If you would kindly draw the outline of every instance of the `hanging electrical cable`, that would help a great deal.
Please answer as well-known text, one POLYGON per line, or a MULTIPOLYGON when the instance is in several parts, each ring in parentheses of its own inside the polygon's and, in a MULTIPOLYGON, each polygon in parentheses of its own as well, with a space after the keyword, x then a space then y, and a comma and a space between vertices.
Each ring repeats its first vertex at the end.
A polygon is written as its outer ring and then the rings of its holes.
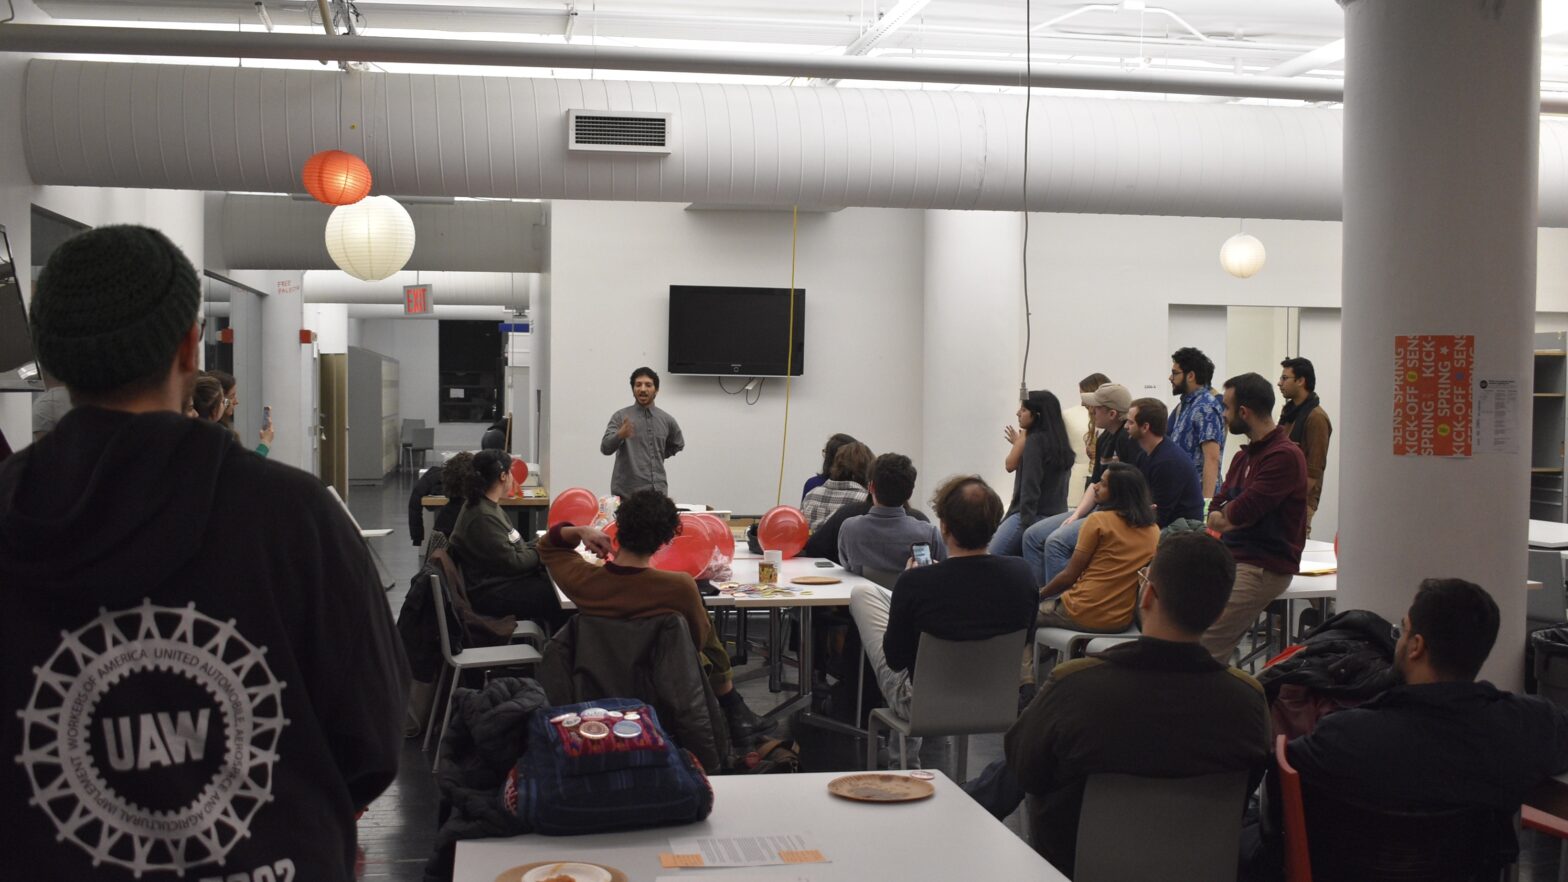
POLYGON ((1019 400, 1028 398, 1027 370, 1032 340, 1032 312, 1030 307, 1028 254, 1029 234, 1029 220, 1028 189, 1030 158, 1029 148, 1032 101, 1032 0, 1025 0, 1026 18, 1025 43, 1025 90, 1026 94, 1023 145, 1024 152, 1022 181, 1023 197, 1023 229, 1021 261, 1023 301, 1025 317, 1025 342, 1020 379, 1019 400))

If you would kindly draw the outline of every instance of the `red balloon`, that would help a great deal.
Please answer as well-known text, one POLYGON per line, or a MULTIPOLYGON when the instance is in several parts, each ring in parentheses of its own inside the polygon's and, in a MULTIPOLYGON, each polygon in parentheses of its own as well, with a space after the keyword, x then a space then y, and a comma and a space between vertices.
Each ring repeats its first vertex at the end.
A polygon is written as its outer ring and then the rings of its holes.
POLYGON ((547 522, 550 528, 563 522, 574 526, 583 526, 591 524, 599 512, 598 499, 591 491, 583 488, 571 488, 559 494, 552 503, 548 511, 547 522))
POLYGON ((707 513, 697 513, 695 517, 699 522, 703 524, 714 545, 716 554, 721 557, 723 562, 727 564, 733 561, 735 549, 735 539, 727 523, 715 515, 707 513))
POLYGON ((518 485, 522 485, 526 480, 529 474, 526 462, 520 458, 512 459, 510 468, 513 479, 518 485))
POLYGON ((694 577, 699 576, 708 567, 714 548, 712 540, 701 524, 694 516, 688 514, 681 517, 682 529, 671 542, 659 550, 651 559, 651 565, 657 569, 684 572, 694 577))
POLYGON ((763 550, 781 550, 783 558, 788 559, 797 555, 806 543, 810 532, 808 522, 804 514, 794 507, 781 505, 771 509, 763 515, 758 528, 758 538, 763 550))
POLYGON ((609 559, 613 559, 620 549, 618 538, 618 524, 612 521, 604 527, 603 531, 610 540, 612 544, 612 551, 609 559))

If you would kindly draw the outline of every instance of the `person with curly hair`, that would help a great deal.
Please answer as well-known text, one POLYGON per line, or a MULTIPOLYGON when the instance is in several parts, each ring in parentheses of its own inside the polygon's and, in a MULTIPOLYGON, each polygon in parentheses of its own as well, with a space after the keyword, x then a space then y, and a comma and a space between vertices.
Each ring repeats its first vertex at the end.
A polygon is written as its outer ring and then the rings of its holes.
POLYGON ((498 502, 516 488, 510 471, 511 455, 499 450, 484 450, 473 456, 470 468, 458 471, 464 503, 451 532, 451 547, 465 579, 469 599, 475 611, 492 616, 514 615, 521 618, 542 620, 553 633, 570 615, 562 609, 534 544, 527 541, 513 525, 498 502))
POLYGON ((600 529, 557 523, 539 543, 538 552, 554 581, 584 615, 629 619, 671 613, 684 617, 704 669, 726 717, 732 741, 740 748, 773 727, 775 722, 751 712, 734 686, 730 660, 710 619, 694 579, 689 574, 653 568, 650 558, 681 531, 681 520, 675 504, 661 492, 645 488, 623 499, 615 514, 619 549, 612 560, 599 567, 588 562, 576 550, 579 543, 606 560, 612 553, 612 540, 600 529))
POLYGON ((414 546, 422 546, 426 537, 423 519, 423 497, 443 494, 448 501, 436 514, 432 529, 450 537, 465 500, 464 487, 469 475, 473 470, 473 453, 465 451, 454 455, 442 466, 428 468, 413 485, 408 502, 410 537, 414 546))

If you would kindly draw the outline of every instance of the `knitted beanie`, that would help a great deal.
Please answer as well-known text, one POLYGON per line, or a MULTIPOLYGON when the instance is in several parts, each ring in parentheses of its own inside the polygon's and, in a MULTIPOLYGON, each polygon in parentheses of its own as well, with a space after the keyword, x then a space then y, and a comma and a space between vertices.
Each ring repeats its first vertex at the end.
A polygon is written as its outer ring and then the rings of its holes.
POLYGON ((53 253, 40 275, 29 311, 34 350, 42 368, 74 390, 105 393, 168 371, 182 339, 197 317, 202 297, 198 278, 189 260, 163 233, 146 227, 125 225, 95 228, 72 237, 53 253))

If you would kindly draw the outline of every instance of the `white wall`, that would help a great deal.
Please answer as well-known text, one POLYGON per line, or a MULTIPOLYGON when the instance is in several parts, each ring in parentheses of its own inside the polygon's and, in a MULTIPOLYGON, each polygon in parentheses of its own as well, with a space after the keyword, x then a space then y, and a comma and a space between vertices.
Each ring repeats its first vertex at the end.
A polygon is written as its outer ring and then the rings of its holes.
MULTIPOLYGON (((647 363, 664 379, 658 403, 681 423, 688 448, 667 463, 672 496, 752 514, 773 506, 778 496, 784 381, 768 379, 755 407, 722 392, 713 377, 676 377, 666 373, 668 285, 699 284, 785 287, 790 281, 791 219, 787 212, 691 211, 671 204, 560 202, 553 204, 549 290, 542 321, 551 342, 539 360, 548 363, 546 480, 553 493, 577 485, 607 494, 612 463, 597 447, 611 412, 631 402, 628 379, 633 368, 647 363)), ((798 505, 802 482, 821 467, 820 446, 832 432, 849 432, 878 452, 898 451, 922 464, 923 354, 922 211, 852 209, 830 214, 803 214, 799 220, 797 286, 806 291, 805 374, 793 381, 788 447, 784 457, 782 501, 798 505)))

